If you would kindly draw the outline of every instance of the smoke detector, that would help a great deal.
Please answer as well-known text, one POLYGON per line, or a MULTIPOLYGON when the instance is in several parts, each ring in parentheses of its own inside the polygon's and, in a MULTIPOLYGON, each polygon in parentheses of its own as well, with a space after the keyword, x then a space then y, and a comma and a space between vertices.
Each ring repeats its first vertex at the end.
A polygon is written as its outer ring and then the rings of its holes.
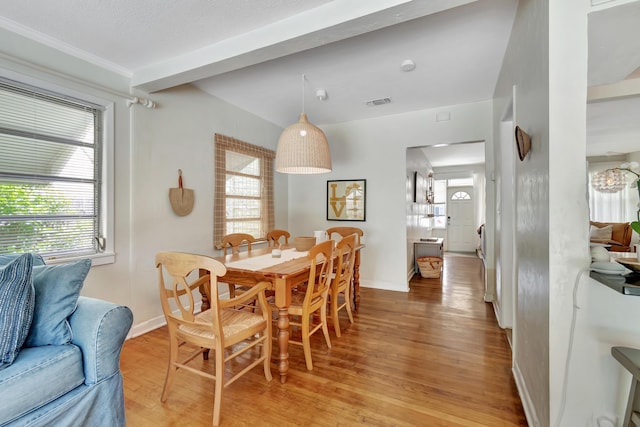
POLYGON ((324 89, 317 89, 315 94, 318 99, 322 101, 327 99, 328 95, 327 96, 327 91, 324 89))
POLYGON ((408 60, 404 60, 401 64, 400 67, 402 71, 407 72, 411 71, 415 69, 416 65, 414 61, 410 59, 406 59, 408 60))
POLYGON ((368 101, 365 102, 367 106, 376 106, 388 104, 392 101, 391 100, 390 98, 379 98, 381 99, 377 99, 368 101))

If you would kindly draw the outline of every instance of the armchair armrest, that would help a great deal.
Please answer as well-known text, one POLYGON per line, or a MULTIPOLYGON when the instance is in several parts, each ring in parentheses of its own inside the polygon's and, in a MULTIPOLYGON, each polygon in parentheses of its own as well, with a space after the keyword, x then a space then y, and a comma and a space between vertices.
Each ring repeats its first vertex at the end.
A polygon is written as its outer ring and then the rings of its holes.
POLYGON ((114 374, 119 371, 120 353, 127 334, 133 322, 133 316, 131 311, 128 307, 115 304, 102 300, 81 296, 78 300, 77 308, 69 320, 73 335, 72 343, 80 347, 83 357, 83 362, 86 384, 94 384, 114 374))
POLYGON ((219 303, 220 308, 228 308, 233 307, 237 305, 246 304, 247 301, 253 300, 257 298, 260 304, 264 309, 268 311, 268 305, 266 301, 265 291, 268 287, 269 283, 263 281, 254 286, 251 287, 247 290, 238 296, 225 300, 220 300, 219 303))

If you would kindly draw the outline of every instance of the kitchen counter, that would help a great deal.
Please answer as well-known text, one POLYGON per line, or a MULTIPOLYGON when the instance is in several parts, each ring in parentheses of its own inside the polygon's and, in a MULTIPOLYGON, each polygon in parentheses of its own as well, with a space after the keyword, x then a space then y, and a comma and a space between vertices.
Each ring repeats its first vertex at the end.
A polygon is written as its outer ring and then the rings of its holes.
MULTIPOLYGON (((590 276, 591 278, 616 291, 626 295, 640 296, 640 274, 634 272, 623 275, 615 274, 607 274, 591 271, 590 276)), ((614 263, 616 258, 636 258, 636 253, 620 252, 614 253, 613 251, 610 255, 610 261, 614 263)))

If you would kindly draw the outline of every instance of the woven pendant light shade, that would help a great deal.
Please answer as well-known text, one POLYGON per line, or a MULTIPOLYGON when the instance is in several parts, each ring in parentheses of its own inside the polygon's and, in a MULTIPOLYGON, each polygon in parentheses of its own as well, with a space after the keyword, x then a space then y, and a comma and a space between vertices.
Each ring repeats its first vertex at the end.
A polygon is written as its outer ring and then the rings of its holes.
POLYGON ((330 172, 332 168, 329 146, 325 135, 323 131, 309 122, 305 113, 303 111, 298 122, 287 127, 282 133, 279 139, 276 152, 275 165, 276 172, 295 174, 314 174, 330 172))

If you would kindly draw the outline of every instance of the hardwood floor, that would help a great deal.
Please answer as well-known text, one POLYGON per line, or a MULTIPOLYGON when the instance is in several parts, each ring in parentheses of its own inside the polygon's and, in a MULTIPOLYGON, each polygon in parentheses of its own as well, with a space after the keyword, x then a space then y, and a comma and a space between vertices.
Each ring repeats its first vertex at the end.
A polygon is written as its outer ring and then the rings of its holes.
MULTIPOLYGON (((341 316, 342 337, 337 339, 331 330, 332 348, 328 350, 321 333, 312 336, 313 371, 306 371, 302 347, 290 346, 290 368, 288 382, 282 386, 277 379, 277 365, 272 362, 273 382, 267 383, 259 366, 224 390, 221 426, 299 426, 335 426, 364 425, 387 426, 527 426, 526 420, 511 372, 511 353, 505 334, 497 325, 491 305, 483 302, 482 265, 477 257, 446 254, 442 279, 424 279, 417 275, 411 282, 411 291, 407 293, 361 288, 361 305, 351 325, 343 310, 341 316)), ((162 328, 125 342, 121 360, 125 389, 125 401, 128 426, 211 426, 213 394, 213 382, 179 370, 166 403, 160 402, 168 355, 166 328, 162 328)), ((213 362, 197 359, 196 363, 210 369, 213 362)))

